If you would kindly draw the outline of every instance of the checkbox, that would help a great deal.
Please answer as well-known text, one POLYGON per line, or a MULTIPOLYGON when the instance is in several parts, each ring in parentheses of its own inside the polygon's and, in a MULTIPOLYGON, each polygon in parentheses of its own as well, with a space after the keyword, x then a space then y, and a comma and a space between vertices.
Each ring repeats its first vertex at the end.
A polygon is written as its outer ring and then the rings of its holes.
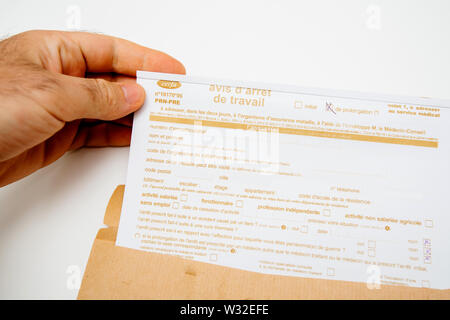
POLYGON ((210 254, 209 256, 209 260, 212 261, 217 261, 217 254, 210 254))
POLYGON ((188 194, 181 194, 180 197, 180 201, 184 202, 187 201, 188 196, 186 195, 188 194))
POLYGON ((422 287, 425 288, 430 288, 430 282, 427 280, 423 280, 422 283, 422 287))
POLYGON ((303 225, 302 227, 301 225, 300 232, 303 233, 308 233, 308 226, 307 225, 303 225))
POLYGON ((374 240, 368 240, 368 248, 376 248, 376 241, 374 240))
POLYGON ((173 202, 172 207, 174 209, 178 209, 179 207, 179 203, 177 202, 173 202))
POLYGON ((327 268, 327 275, 330 276, 334 276, 335 274, 335 269, 333 268, 329 268, 331 267, 327 268))
POLYGON ((294 107, 297 109, 302 109, 303 107, 303 101, 297 100, 294 102, 294 107))
POLYGON ((370 257, 374 257, 376 256, 376 252, 374 248, 369 248, 368 251, 368 256, 370 257))
POLYGON ((235 207, 242 208, 243 206, 243 201, 241 200, 237 200, 235 205, 237 206, 235 207))
POLYGON ((324 217, 325 216, 327 217, 331 216, 331 212, 330 209, 324 209, 322 213, 324 217))
POLYGON ((433 228, 433 220, 429 219, 425 220, 424 223, 425 227, 429 228, 433 228))

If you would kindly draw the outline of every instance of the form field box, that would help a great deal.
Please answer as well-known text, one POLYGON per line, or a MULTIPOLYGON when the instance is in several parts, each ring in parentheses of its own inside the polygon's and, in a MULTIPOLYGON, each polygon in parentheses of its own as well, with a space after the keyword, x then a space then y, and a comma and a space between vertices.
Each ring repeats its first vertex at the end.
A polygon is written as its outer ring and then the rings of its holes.
POLYGON ((330 267, 328 268, 327 269, 327 275, 330 276, 334 276, 335 274, 335 269, 330 267))
POLYGON ((298 109, 302 109, 303 107, 303 101, 297 100, 294 102, 294 108, 298 109))
POLYGON ((210 254, 209 259, 211 261, 217 261, 217 254, 210 254))

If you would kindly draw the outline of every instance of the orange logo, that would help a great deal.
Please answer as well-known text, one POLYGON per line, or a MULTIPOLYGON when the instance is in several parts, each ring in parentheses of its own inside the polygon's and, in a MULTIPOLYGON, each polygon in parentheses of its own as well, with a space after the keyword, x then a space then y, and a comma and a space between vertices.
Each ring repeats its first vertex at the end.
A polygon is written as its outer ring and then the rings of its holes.
POLYGON ((160 81, 157 81, 158 86, 165 89, 175 89, 181 87, 181 83, 177 81, 162 80, 158 80, 160 81))

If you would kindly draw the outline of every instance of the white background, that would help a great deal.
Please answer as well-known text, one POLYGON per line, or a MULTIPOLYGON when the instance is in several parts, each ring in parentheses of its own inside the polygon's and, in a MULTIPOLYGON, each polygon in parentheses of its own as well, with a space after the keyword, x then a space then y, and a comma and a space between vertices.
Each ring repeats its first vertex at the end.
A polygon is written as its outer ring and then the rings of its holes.
MULTIPOLYGON (((206 1, 8 1, 2 0, 0 4, 0 35, 5 37, 30 29, 82 30, 103 33, 125 38, 167 52, 182 61, 189 75, 290 84, 327 88, 450 99, 450 0, 385 0, 246 1, 242 0, 206 1)), ((128 148, 108 148, 104 149, 86 149, 70 153, 48 167, 18 182, 0 189, 0 298, 39 298, 48 299, 76 297, 78 281, 84 270, 96 232, 102 225, 103 214, 108 200, 116 185, 125 182, 128 153, 128 148)))

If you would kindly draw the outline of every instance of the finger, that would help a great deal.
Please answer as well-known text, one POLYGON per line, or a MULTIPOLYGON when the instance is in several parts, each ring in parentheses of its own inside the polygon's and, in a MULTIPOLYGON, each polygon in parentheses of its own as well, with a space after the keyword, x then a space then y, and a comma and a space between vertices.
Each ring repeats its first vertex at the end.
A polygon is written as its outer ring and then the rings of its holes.
POLYGON ((101 79, 89 79, 74 77, 63 75, 56 75, 62 88, 56 91, 49 111, 58 118, 64 121, 71 121, 85 118, 89 119, 112 120, 122 118, 138 109, 143 104, 145 97, 145 91, 141 86, 135 83, 117 83, 108 81, 101 79))
MULTIPOLYGON (((89 73, 85 75, 87 78, 100 79, 107 80, 107 81, 123 83, 129 83, 133 84, 136 83, 136 78, 134 77, 127 76, 114 73, 89 73)), ((132 127, 133 121, 133 115, 131 114, 127 116, 116 120, 113 120, 112 122, 123 125, 132 127)), ((92 120, 86 119, 85 122, 95 122, 98 120, 92 120)))
MULTIPOLYGON (((133 114, 131 114, 129 115, 124 117, 116 120, 108 121, 109 122, 119 124, 125 126, 132 127, 133 121, 133 114)), ((101 123, 103 122, 95 119, 83 119, 83 124, 90 125, 101 123)))
POLYGON ((119 74, 113 73, 87 73, 85 77, 88 78, 97 79, 101 79, 113 82, 128 83, 136 83, 136 78, 134 77, 119 74))
POLYGON ((82 32, 70 32, 66 33, 69 38, 77 43, 83 55, 86 65, 87 72, 114 72, 131 76, 136 76, 136 71, 139 70, 168 73, 172 73, 185 74, 185 68, 178 60, 162 52, 144 47, 126 40, 109 36, 82 32))
POLYGON ((132 127, 133 123, 133 116, 132 114, 125 117, 115 120, 111 121, 114 123, 129 127, 132 127))
POLYGON ((72 145, 70 149, 72 150, 77 149, 83 147, 95 147, 118 146, 127 146, 130 144, 131 136, 131 128, 124 126, 112 123, 102 123, 92 126, 88 126, 80 127, 77 135, 73 141, 72 145))

